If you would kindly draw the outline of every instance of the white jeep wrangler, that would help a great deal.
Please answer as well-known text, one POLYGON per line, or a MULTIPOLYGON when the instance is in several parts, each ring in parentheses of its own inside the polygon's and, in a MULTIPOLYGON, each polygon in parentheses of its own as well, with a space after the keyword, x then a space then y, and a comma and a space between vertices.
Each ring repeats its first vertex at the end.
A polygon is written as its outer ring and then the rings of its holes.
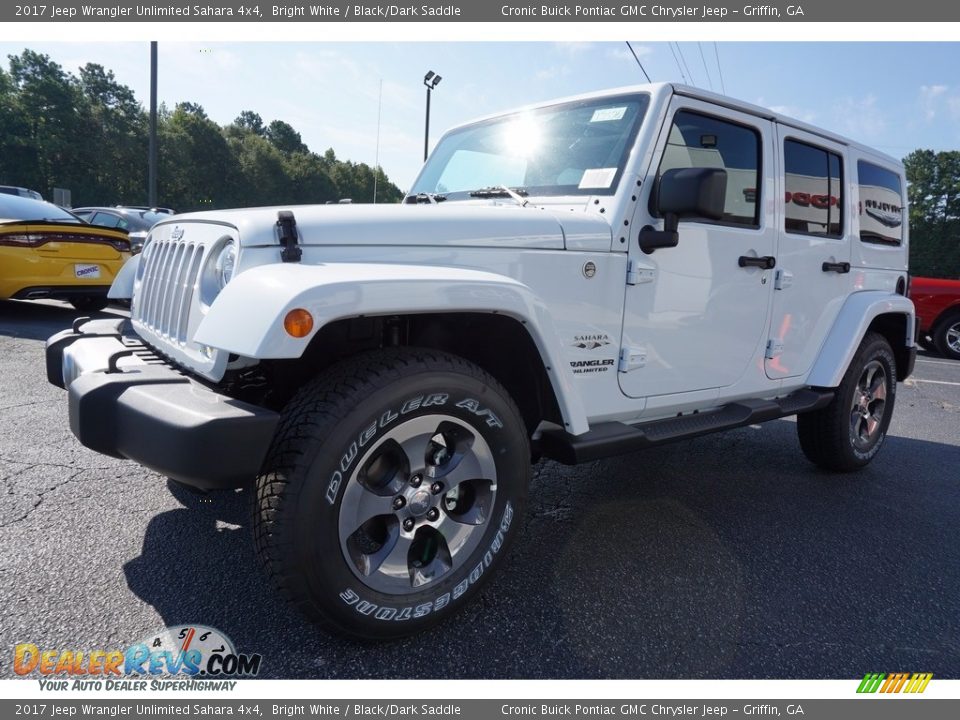
POLYGON ((208 490, 257 483, 253 537, 266 570, 298 609, 336 631, 369 638, 397 637, 422 630, 459 611, 492 575, 522 524, 532 460, 543 457, 574 463, 794 414, 803 451, 816 465, 841 472, 861 468, 880 450, 893 411, 897 382, 911 374, 916 353, 914 308, 908 299, 904 169, 898 161, 828 132, 698 89, 657 83, 552 102, 457 127, 444 135, 401 206, 336 205, 246 209, 179 215, 156 225, 142 255, 132 258, 110 292, 132 299, 131 322, 80 320, 47 342, 49 381, 69 389, 70 428, 85 446, 115 457, 131 458, 182 483, 208 490))

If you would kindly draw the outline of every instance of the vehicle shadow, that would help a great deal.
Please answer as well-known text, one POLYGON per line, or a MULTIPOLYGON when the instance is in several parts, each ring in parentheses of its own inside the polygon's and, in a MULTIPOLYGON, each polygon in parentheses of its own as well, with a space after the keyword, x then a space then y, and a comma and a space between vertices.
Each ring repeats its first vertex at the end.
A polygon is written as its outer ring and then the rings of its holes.
POLYGON ((53 301, 45 302, 10 300, 0 300, 0 335, 17 338, 23 338, 44 341, 57 332, 70 327, 77 317, 87 316, 95 319, 125 317, 129 315, 120 308, 111 305, 103 311, 91 313, 78 311, 67 303, 62 303, 53 301))
POLYGON ((123 567, 130 589, 159 613, 167 625, 202 623, 226 632, 240 651, 263 654, 262 675, 281 678, 467 678, 856 677, 872 666, 919 668, 942 677, 960 674, 960 552, 954 537, 960 518, 960 490, 941 471, 958 457, 954 446, 891 436, 880 461, 857 474, 838 476, 820 472, 801 458, 790 421, 776 421, 759 430, 748 428, 573 468, 546 462, 536 466, 525 527, 505 567, 479 599, 440 627, 411 639, 385 643, 360 643, 329 636, 289 608, 258 570, 250 535, 248 491, 202 497, 174 490, 183 507, 156 516, 148 524, 141 554, 123 567))

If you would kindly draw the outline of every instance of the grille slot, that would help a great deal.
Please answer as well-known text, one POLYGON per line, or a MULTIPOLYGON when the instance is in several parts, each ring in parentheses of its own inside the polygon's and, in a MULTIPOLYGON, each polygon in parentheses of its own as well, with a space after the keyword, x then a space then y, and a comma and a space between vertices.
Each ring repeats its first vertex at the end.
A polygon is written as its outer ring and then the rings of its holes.
POLYGON ((198 243, 163 240, 153 242, 146 260, 137 306, 134 313, 135 319, 157 336, 182 347, 186 342, 191 309, 204 253, 204 246, 198 243))

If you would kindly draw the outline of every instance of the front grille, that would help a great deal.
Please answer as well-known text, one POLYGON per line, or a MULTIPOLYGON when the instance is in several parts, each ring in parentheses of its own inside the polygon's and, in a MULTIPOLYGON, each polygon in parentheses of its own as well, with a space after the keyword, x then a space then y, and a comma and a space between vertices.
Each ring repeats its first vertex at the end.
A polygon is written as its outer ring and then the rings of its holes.
POLYGON ((182 346, 186 343, 189 319, 205 249, 203 244, 168 240, 158 240, 151 243, 144 259, 146 264, 134 311, 134 318, 158 337, 182 346))

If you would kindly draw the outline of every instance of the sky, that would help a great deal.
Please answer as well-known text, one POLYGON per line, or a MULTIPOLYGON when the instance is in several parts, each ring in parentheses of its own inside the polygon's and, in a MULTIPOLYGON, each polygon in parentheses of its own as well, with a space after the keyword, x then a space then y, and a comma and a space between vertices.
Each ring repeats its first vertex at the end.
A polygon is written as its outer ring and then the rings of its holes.
MULTIPOLYGON (((320 153, 332 147, 339 158, 373 165, 377 159, 390 179, 403 189, 408 189, 422 164, 425 103, 424 74, 430 69, 443 76, 431 100, 431 145, 444 129, 477 117, 537 101, 646 81, 626 42, 428 42, 308 43, 262 42, 211 43, 160 41, 158 99, 171 107, 181 101, 198 102, 217 123, 228 124, 244 110, 258 112, 267 123, 277 118, 291 123, 311 150, 320 153)), ((658 43, 630 42, 651 80, 686 82, 764 106, 855 139, 900 158, 916 148, 960 149, 960 43, 778 42, 701 42, 658 43)), ((145 42, 5 42, 0 42, 2 61, 26 48, 47 54, 71 73, 90 61, 114 71, 118 81, 130 87, 146 108, 149 101, 149 44, 145 42)))

